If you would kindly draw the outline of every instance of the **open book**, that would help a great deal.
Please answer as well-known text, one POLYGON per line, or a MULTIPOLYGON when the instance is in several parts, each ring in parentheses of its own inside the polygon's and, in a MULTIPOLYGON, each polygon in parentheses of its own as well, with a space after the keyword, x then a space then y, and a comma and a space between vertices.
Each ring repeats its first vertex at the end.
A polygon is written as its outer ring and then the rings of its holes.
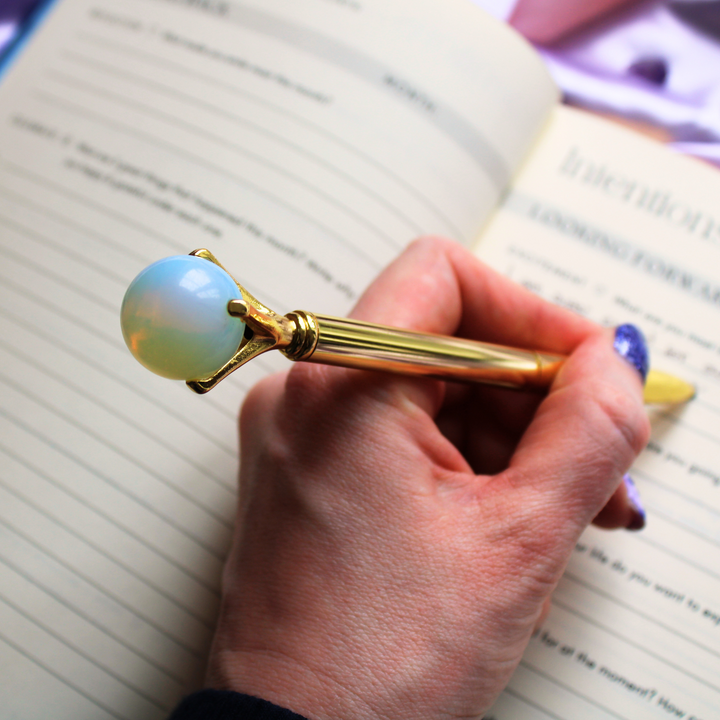
POLYGON ((236 415, 244 393, 262 374, 287 365, 283 357, 260 357, 204 397, 147 372, 128 354, 119 331, 119 306, 129 280, 153 260, 207 246, 252 293, 280 313, 297 308, 343 316, 374 275, 417 235, 435 233, 455 238, 515 280, 602 323, 635 322, 649 337, 656 367, 695 382, 699 397, 684 408, 652 408, 653 439, 633 470, 650 517, 642 533, 586 531, 553 598, 552 612, 489 717, 498 720, 650 720, 668 717, 708 720, 720 714, 720 173, 606 122, 557 105, 557 92, 532 49, 508 29, 463 0, 59 0, 3 77, 0 99, 0 716, 19 719, 158 720, 200 680, 217 608, 219 578, 235 512, 236 415))

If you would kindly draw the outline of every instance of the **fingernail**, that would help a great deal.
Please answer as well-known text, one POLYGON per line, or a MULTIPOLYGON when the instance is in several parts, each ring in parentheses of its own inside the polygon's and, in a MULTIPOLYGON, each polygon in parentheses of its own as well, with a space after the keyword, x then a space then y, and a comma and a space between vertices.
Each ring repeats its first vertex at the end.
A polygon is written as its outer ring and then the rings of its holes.
POLYGON ((613 345, 616 352, 633 366, 639 373, 644 384, 649 368, 649 354, 646 342, 643 334, 635 325, 629 324, 624 324, 617 327, 615 331, 615 336, 613 345))
POLYGON ((627 490, 627 496, 632 508, 633 512, 632 518, 626 529, 635 531, 640 530, 645 526, 646 518, 646 514, 641 501, 639 493, 635 484, 630 475, 626 474, 623 479, 627 490))

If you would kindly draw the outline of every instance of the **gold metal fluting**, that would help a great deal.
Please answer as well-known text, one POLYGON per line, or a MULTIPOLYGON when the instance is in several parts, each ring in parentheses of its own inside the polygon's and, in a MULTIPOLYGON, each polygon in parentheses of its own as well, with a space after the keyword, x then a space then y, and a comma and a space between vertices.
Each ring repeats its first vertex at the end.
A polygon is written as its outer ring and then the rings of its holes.
MULTIPOLYGON (((453 337, 435 335, 366 323, 354 320, 314 314, 299 310, 281 316, 264 305, 235 280, 243 299, 228 302, 228 312, 241 318, 246 324, 245 338, 232 359, 210 377, 186 382, 196 393, 205 393, 237 368, 268 350, 277 349, 292 361, 302 361, 457 381, 489 384, 514 388, 548 388, 565 360, 564 356, 512 348, 453 337)), ((684 381, 651 370, 646 387, 646 402, 682 402, 693 397, 694 388, 684 381)), ((222 266, 208 250, 201 249, 190 253, 222 266)))
POLYGON ((314 352, 304 359, 312 362, 466 382, 476 382, 518 388, 545 388, 549 386, 563 362, 564 357, 522 350, 457 338, 405 330, 346 319, 317 315, 318 338, 314 352))

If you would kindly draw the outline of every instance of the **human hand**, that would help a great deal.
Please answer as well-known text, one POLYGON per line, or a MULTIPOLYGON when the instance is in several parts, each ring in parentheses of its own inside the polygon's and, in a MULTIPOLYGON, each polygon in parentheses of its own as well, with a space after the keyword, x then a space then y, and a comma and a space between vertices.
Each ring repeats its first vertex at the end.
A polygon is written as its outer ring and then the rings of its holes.
POLYGON ((233 546, 225 571, 222 607, 209 665, 208 685, 259 696, 315 720, 480 718, 511 676, 581 532, 601 512, 604 526, 627 526, 633 515, 620 479, 649 438, 638 373, 614 353, 609 331, 543 301, 486 268, 455 243, 426 239, 412 245, 366 292, 353 316, 367 321, 571 355, 546 398, 497 388, 461 385, 301 363, 288 372, 265 380, 251 392, 242 411, 240 502, 233 546))

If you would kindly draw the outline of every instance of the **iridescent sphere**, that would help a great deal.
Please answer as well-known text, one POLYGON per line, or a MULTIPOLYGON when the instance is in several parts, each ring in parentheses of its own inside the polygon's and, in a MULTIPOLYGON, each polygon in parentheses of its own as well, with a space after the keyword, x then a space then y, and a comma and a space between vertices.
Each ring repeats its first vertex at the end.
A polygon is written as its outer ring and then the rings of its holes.
POLYGON ((233 299, 242 299, 242 294, 233 279, 221 268, 209 260, 189 255, 180 255, 159 260, 145 269, 133 280, 124 297, 121 312, 122 333, 129 349, 139 362, 154 373, 170 379, 193 380, 207 377, 224 365, 237 351, 243 337, 245 323, 227 312, 227 303, 233 299))

